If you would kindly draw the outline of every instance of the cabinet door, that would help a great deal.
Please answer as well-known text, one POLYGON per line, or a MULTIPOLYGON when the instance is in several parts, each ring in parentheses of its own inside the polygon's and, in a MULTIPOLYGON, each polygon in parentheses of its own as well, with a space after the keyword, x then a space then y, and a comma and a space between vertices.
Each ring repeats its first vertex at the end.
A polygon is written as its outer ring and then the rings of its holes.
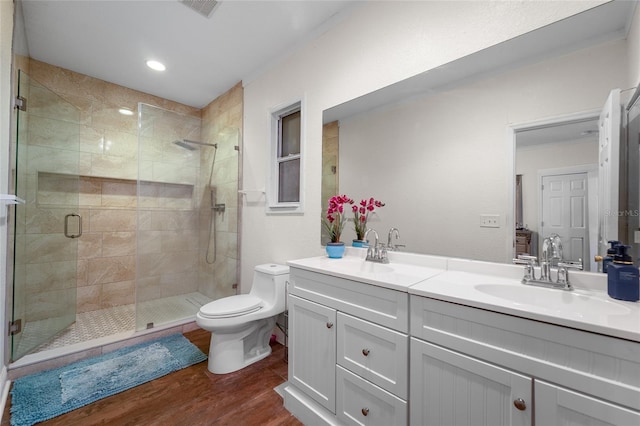
POLYGON ((635 411, 618 406, 602 400, 537 380, 535 380, 534 388, 535 398, 535 412, 536 424, 543 425, 573 425, 578 426, 587 425, 591 426, 608 425, 640 425, 640 413, 635 411))
POLYGON ((289 353, 288 376, 289 381, 310 397, 335 414, 335 376, 336 354, 336 311, 325 306, 290 295, 288 304, 289 318, 289 353))
POLYGON ((411 338, 410 347, 410 425, 490 426, 511 425, 530 426, 532 417, 532 379, 471 357, 413 338, 411 338))

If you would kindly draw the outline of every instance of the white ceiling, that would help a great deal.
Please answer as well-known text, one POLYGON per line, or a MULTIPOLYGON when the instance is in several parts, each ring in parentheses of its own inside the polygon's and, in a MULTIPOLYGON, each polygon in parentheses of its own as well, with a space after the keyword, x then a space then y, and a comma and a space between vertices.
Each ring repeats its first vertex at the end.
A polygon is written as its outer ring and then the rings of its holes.
POLYGON ((187 105, 201 108, 242 80, 246 82, 284 57, 331 25, 357 2, 340 0, 270 1, 223 0, 218 4, 210 17, 205 17, 176 0, 128 0, 124 1, 104 0, 21 0, 29 55, 34 59, 187 105), (161 73, 148 69, 145 64, 146 59, 157 59, 167 65, 167 70, 161 73))

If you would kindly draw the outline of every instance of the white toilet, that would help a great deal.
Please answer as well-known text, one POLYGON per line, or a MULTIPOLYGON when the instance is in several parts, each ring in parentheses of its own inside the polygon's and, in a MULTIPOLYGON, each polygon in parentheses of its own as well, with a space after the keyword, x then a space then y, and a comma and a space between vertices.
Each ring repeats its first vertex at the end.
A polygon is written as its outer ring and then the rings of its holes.
POLYGON ((202 306, 196 316, 196 323, 202 328, 212 333, 209 352, 208 370, 216 374, 226 374, 243 368, 266 357, 271 353, 270 340, 277 315, 285 311, 285 289, 289 274, 289 266, 272 264, 256 265, 251 289, 249 294, 236 295, 219 299, 202 306))

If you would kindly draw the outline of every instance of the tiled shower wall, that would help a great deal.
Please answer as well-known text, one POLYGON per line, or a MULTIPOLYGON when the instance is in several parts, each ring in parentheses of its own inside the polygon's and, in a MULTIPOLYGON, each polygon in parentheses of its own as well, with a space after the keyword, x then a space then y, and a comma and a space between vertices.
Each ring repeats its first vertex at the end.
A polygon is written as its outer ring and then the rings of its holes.
POLYGON ((50 283, 70 277, 76 276, 78 313, 136 302, 136 268, 138 268, 138 301, 199 290, 211 297, 222 297, 217 291, 228 293, 236 279, 237 251, 237 198, 238 152, 232 148, 239 143, 239 135, 231 136, 227 124, 241 123, 242 91, 239 85, 203 110, 204 121, 201 128, 199 110, 36 61, 31 60, 29 74, 80 109, 79 161, 75 167, 64 157, 70 154, 47 144, 65 143, 64 129, 57 128, 54 137, 45 125, 39 126, 37 120, 46 121, 46 113, 30 115, 32 132, 28 139, 36 146, 29 159, 31 165, 36 164, 39 172, 29 180, 30 190, 37 192, 38 210, 26 222, 27 233, 59 232, 64 211, 57 204, 65 204, 65 198, 79 189, 79 205, 84 231, 78 242, 77 271, 58 269, 58 254, 47 249, 47 237, 38 239, 38 247, 28 247, 27 280, 39 277, 49 288, 29 285, 30 292, 44 303, 33 304, 38 311, 28 313, 31 320, 49 317, 45 301, 56 294, 50 283), (202 198, 210 192, 204 189, 209 182, 212 149, 204 149, 190 153, 170 142, 181 137, 219 144, 214 175, 218 176, 218 198, 228 205, 225 214, 218 217, 218 270, 214 271, 199 252, 207 226, 198 230, 207 214, 211 215, 210 202, 202 198), (157 115, 141 128, 141 158, 138 158, 138 136, 137 115, 138 101, 164 108, 147 108, 157 115), (135 114, 128 117, 116 112, 121 106, 131 109, 135 114), (136 186, 138 174, 143 181, 138 199, 136 186), (169 111, 179 112, 184 117, 178 117, 169 111), (225 177, 229 171, 233 178, 225 177))
MULTIPOLYGON (((334 121, 323 126, 322 143, 322 164, 321 203, 323 211, 322 217, 325 216, 328 206, 328 201, 332 196, 337 195, 339 183, 338 166, 339 138, 339 121, 334 121)), ((330 240, 323 229, 321 233, 322 237, 322 243, 323 245, 330 240)))
MULTIPOLYGON (((234 284, 237 284, 239 275, 238 211, 241 201, 238 194, 240 174, 239 163, 243 109, 243 91, 242 84, 238 83, 230 90, 216 99, 202 110, 202 136, 205 141, 218 144, 213 172, 210 176, 213 150, 203 150, 201 170, 202 193, 199 219, 202 232, 206 231, 211 223, 211 214, 214 218, 216 230, 217 256, 213 268, 206 261, 208 238, 200 238, 199 272, 200 276, 198 291, 214 299, 235 294, 234 284), (211 185, 215 187, 217 196, 216 202, 225 204, 225 213, 212 212, 210 206, 210 193, 209 189, 211 185)), ((213 260, 211 254, 208 260, 213 260)))

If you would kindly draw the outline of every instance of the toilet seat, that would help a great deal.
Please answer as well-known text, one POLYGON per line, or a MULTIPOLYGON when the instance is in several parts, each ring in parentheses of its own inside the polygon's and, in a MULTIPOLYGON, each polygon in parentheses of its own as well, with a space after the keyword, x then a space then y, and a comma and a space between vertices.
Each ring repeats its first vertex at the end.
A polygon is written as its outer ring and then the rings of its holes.
POLYGON ((250 294, 244 294, 224 298, 208 303, 200 308, 200 315, 205 318, 211 319, 220 318, 226 318, 239 316, 251 313, 260 310, 263 306, 263 301, 259 298, 250 294))

